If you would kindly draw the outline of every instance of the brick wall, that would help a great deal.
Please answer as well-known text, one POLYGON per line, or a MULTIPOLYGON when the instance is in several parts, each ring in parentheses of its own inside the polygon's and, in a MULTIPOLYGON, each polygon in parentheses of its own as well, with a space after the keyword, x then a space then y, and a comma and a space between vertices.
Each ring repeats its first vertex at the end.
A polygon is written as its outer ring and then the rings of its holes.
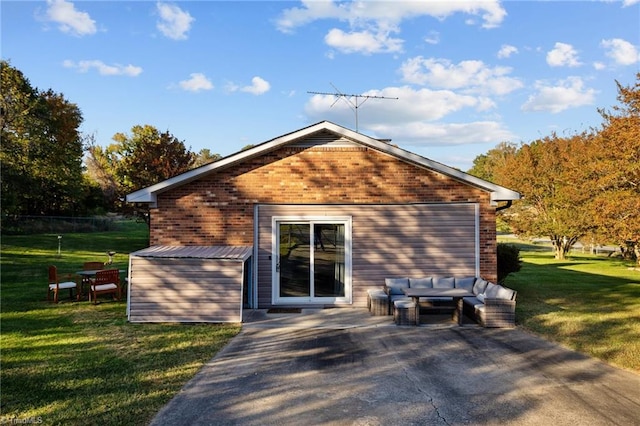
POLYGON ((151 210, 151 245, 253 245, 253 206, 257 203, 307 204, 375 204, 437 202, 480 202, 480 230, 481 276, 496 280, 495 211, 489 204, 490 194, 440 174, 400 161, 396 158, 365 147, 337 148, 300 148, 286 147, 158 195, 158 207, 151 210))

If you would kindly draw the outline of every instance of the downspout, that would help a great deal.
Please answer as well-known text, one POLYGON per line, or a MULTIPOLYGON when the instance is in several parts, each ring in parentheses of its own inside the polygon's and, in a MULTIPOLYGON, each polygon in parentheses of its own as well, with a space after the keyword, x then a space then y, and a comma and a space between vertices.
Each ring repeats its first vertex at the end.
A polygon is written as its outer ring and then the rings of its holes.
POLYGON ((504 205, 496 208, 496 212, 499 211, 509 208, 512 206, 512 200, 507 200, 507 204, 504 205))

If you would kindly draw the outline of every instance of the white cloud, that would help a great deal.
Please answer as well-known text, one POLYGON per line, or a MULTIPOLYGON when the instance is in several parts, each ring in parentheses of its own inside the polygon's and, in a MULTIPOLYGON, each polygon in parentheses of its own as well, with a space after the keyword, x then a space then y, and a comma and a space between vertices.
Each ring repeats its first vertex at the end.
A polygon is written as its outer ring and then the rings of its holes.
POLYGON ((402 40, 390 37, 388 32, 379 32, 375 34, 369 31, 357 31, 346 33, 339 29, 333 28, 325 37, 326 44, 344 53, 350 53, 359 52, 365 54, 395 52, 400 52, 402 49, 402 40))
POLYGON ((469 60, 454 64, 445 59, 425 58, 418 56, 405 61, 401 66, 400 70, 404 82, 446 89, 460 89, 468 93, 483 94, 488 96, 495 95, 505 95, 524 86, 519 79, 507 76, 513 71, 510 67, 489 67, 481 61, 475 60, 469 60))
POLYGON ((270 83, 260 77, 257 76, 252 78, 252 83, 250 86, 246 86, 240 89, 241 91, 249 93, 256 95, 262 95, 270 90, 270 83))
POLYGON ((572 45, 560 42, 556 42, 553 49, 547 53, 546 59, 548 64, 553 67, 567 66, 572 67, 576 67, 582 65, 578 58, 578 54, 572 45))
POLYGON ((491 28, 499 26, 507 14, 498 0, 477 1, 473 0, 467 0, 431 2, 421 2, 415 1, 394 3, 392 8, 387 2, 369 1, 371 2, 354 1, 346 3, 330 1, 302 0, 302 7, 297 7, 285 9, 276 23, 278 29, 283 32, 290 32, 294 29, 320 19, 336 19, 346 21, 352 24, 367 22, 389 23, 398 24, 403 20, 420 16, 431 16, 442 20, 455 13, 463 13, 482 17, 484 28, 491 28))
POLYGON ((255 95, 261 95, 269 91, 271 87, 269 82, 265 80, 258 76, 252 78, 252 83, 253 84, 241 87, 233 82, 228 82, 225 86, 225 90, 229 92, 241 91, 255 95))
POLYGON ((284 10, 281 16, 276 22, 276 26, 281 32, 288 33, 292 32, 294 28, 305 25, 319 19, 347 19, 349 13, 345 5, 338 5, 331 1, 324 1, 302 0, 303 8, 294 7, 284 10))
POLYGON ((623 7, 627 7, 631 6, 640 2, 640 0, 623 0, 623 7))
POLYGON ((584 83, 580 77, 570 77, 565 80, 561 80, 555 85, 550 85, 546 82, 538 81, 535 86, 537 92, 529 97, 527 101, 521 108, 523 111, 546 112, 557 113, 572 108, 588 105, 593 105, 595 101, 596 90, 585 87, 584 83))
POLYGON ((520 51, 514 46, 505 44, 504 45, 503 44, 498 52, 497 57, 501 59, 506 58, 508 58, 514 54, 516 54, 520 51))
POLYGON ((143 69, 140 67, 129 64, 130 65, 119 65, 121 64, 108 65, 99 60, 84 60, 77 62, 69 60, 65 60, 62 65, 67 68, 75 68, 80 72, 85 73, 92 69, 97 70, 100 75, 109 76, 114 76, 121 75, 135 77, 142 73, 143 69))
POLYGON ((88 13, 76 10, 73 3, 62 0, 47 0, 48 7, 46 13, 46 19, 58 23, 61 31, 78 36, 90 35, 96 33, 97 30, 95 22, 88 13))
POLYGON ((204 74, 200 73, 191 73, 189 80, 184 80, 179 82, 179 86, 184 90, 193 92, 197 92, 205 90, 211 90, 215 87, 208 78, 204 74))
POLYGON ((176 40, 184 40, 188 38, 186 34, 191 28, 191 23, 195 20, 189 13, 184 11, 177 6, 165 3, 157 3, 157 10, 160 16, 160 21, 157 22, 157 27, 159 31, 167 37, 176 40))
MULTIPOLYGON (((284 10, 276 23, 278 30, 285 33, 291 33, 294 29, 322 19, 339 20, 348 24, 349 30, 333 28, 325 37, 325 42, 331 46, 346 53, 365 53, 363 54, 397 52, 402 50, 403 39, 392 38, 391 34, 400 32, 400 24, 403 20, 423 16, 431 16, 441 20, 455 13, 463 13, 482 17, 484 28, 491 28, 499 26, 507 14, 498 0, 489 0, 480 2, 471 0, 462 0, 447 2, 421 2, 415 1, 394 3, 391 8, 387 2, 370 1, 366 2, 360 1, 344 2, 303 0, 302 7, 295 7, 284 10)), ((438 39, 430 37, 424 41, 433 44, 438 39)))
POLYGON ((429 35, 425 37, 424 41, 429 44, 434 45, 436 45, 440 43, 440 36, 439 32, 434 31, 430 31, 429 35))
POLYGON ((631 65, 640 61, 640 54, 635 46, 631 43, 622 39, 616 38, 614 39, 601 40, 600 46, 607 50, 606 55, 612 59, 617 65, 631 65))
MULTIPOLYGON (((424 88, 417 90, 407 86, 391 87, 380 90, 371 90, 361 94, 365 96, 373 96, 386 97, 392 99, 369 99, 366 104, 364 116, 364 122, 373 123, 377 122, 388 123, 406 123, 416 121, 432 121, 439 120, 450 114, 457 112, 466 108, 473 108, 477 110, 483 110, 487 108, 486 99, 472 96, 459 94, 448 90, 432 90, 424 88)), ((310 98, 305 107, 306 114, 311 117, 321 119, 325 117, 334 117, 340 120, 346 117, 353 117, 353 109, 346 99, 341 100, 331 95, 316 95, 310 98)), ((352 104, 356 102, 355 98, 350 100, 352 104)), ((363 99, 361 97, 357 102, 362 103, 363 99)))
MULTIPOLYGON (((442 122, 446 117, 469 108, 480 111, 485 107, 483 98, 457 94, 451 91, 422 89, 416 90, 406 86, 367 91, 362 95, 381 96, 399 99, 369 99, 364 107, 358 108, 359 126, 384 137, 390 137, 396 143, 414 146, 433 145, 458 145, 480 143, 496 143, 513 138, 513 134, 507 130, 499 122, 482 120, 459 123, 442 122)), ((346 100, 338 99, 330 95, 313 95, 305 106, 305 111, 310 120, 329 120, 349 126, 355 122, 355 115, 352 107, 346 100)), ((364 99, 358 99, 360 106, 364 99)), ((353 97, 349 102, 356 103, 353 97)))
POLYGON ((410 146, 449 146, 488 143, 496 144, 502 141, 514 139, 514 134, 503 127, 501 123, 493 121, 478 121, 466 123, 436 123, 414 122, 406 124, 396 125, 392 124, 388 125, 383 124, 370 126, 378 135, 389 135, 393 141, 401 141, 410 146))

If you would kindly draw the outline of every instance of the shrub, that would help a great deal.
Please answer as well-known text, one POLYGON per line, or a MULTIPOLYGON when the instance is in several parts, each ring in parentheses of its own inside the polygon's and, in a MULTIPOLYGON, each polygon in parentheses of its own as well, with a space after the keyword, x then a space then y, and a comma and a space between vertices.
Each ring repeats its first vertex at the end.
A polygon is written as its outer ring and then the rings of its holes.
POLYGON ((517 272, 521 269, 520 249, 516 246, 512 244, 502 243, 498 243, 497 248, 497 263, 498 281, 501 285, 509 274, 517 272))

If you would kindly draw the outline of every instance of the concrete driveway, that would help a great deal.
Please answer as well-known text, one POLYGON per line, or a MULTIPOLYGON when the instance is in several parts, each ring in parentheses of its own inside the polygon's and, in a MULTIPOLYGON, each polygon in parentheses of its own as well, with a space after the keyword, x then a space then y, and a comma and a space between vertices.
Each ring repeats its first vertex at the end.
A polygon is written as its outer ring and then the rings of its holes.
POLYGON ((452 326, 449 321, 416 327, 392 325, 390 317, 370 317, 364 309, 328 309, 291 314, 266 315, 264 311, 250 311, 242 332, 198 373, 153 419, 153 425, 460 425, 640 425, 640 375, 617 369, 519 330, 485 329, 474 325, 452 326))

